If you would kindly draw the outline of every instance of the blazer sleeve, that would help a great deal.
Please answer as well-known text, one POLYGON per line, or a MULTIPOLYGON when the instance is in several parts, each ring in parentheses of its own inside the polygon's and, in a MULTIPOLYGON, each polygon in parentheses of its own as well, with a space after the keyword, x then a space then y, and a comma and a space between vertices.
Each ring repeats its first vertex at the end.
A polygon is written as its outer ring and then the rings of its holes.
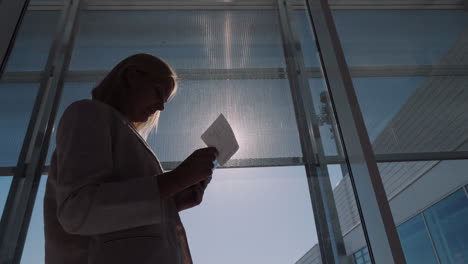
POLYGON ((112 175, 113 168, 112 137, 109 114, 103 106, 91 101, 79 101, 69 106, 62 117, 57 132, 57 144, 56 148, 57 162, 57 217, 64 230, 69 233, 83 235, 92 235, 111 232, 146 225, 155 224, 161 222, 161 203, 156 175, 143 175, 123 181, 116 181, 112 175))

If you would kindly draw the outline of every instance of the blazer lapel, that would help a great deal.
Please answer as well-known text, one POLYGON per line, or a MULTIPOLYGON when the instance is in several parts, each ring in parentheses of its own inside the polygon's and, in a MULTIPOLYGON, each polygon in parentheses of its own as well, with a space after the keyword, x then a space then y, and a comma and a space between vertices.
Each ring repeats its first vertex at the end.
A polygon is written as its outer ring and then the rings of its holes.
POLYGON ((161 171, 164 172, 164 170, 157 156, 151 148, 147 143, 141 136, 133 127, 129 122, 125 120, 125 122, 127 126, 139 140, 142 145, 151 153, 156 160, 161 171))

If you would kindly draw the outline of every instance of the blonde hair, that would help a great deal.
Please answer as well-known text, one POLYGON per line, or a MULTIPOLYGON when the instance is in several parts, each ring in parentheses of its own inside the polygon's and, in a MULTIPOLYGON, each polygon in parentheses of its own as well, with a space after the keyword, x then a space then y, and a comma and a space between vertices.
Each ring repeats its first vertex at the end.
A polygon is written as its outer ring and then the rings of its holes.
MULTIPOLYGON (((116 65, 106 76, 92 91, 92 99, 103 102, 113 107, 121 113, 123 114, 123 109, 127 94, 131 92, 128 84, 123 75, 125 70, 130 66, 136 67, 139 72, 150 73, 160 78, 160 82, 167 82, 174 87, 168 101, 174 97, 177 91, 177 77, 175 72, 167 62, 160 58, 149 54, 140 53, 128 57, 116 65)), ((157 111, 152 115, 150 116, 146 122, 132 122, 132 124, 141 136, 146 140, 153 129, 157 131, 157 127, 159 119, 159 111, 157 111)))

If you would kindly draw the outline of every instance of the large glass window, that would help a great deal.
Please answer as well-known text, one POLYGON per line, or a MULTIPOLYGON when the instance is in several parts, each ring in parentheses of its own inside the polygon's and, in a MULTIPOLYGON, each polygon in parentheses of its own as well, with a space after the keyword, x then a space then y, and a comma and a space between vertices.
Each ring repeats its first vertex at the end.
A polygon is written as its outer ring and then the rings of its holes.
POLYGON ((422 215, 417 215, 419 216, 414 217, 406 222, 398 226, 398 231, 403 250, 405 255, 406 261, 409 264, 427 263, 428 264, 436 264, 438 263, 436 255, 430 238, 422 215))
MULTIPOLYGON (((327 218, 324 229, 333 230, 339 241, 343 236, 348 262, 370 263, 358 208, 340 140, 338 128, 318 59, 315 43, 303 1, 292 1, 285 11, 291 20, 281 22, 275 1, 243 5, 242 1, 213 2, 215 8, 204 2, 202 7, 193 8, 152 1, 128 4, 123 1, 90 1, 85 9, 80 11, 80 22, 56 120, 56 125, 66 107, 77 100, 91 97, 90 91, 119 61, 132 54, 144 52, 162 57, 174 67, 179 77, 179 92, 162 113, 157 133, 151 133, 148 142, 166 167, 172 167, 190 154, 194 149, 204 146, 199 136, 221 112, 226 116, 238 138, 240 149, 226 168, 217 169, 201 206, 181 212, 195 263, 291 263, 320 258, 309 189, 316 187, 314 180, 320 178, 321 189, 332 193, 312 193, 317 198, 334 199, 325 202, 327 218), (291 90, 312 95, 305 111, 313 114, 314 136, 319 169, 306 175, 296 118, 304 118, 293 101, 291 90), (286 43, 294 46, 294 54, 285 55, 286 43), (282 32, 282 23, 288 23, 293 34, 282 32)), ((444 154, 468 149, 468 121, 467 58, 468 18, 464 10, 381 10, 369 8, 373 4, 365 3, 367 10, 359 10, 353 1, 340 0, 333 3, 332 7, 342 4, 350 8, 333 12, 366 127, 377 158, 385 189, 397 224, 446 194, 453 185, 463 181, 463 174, 444 159, 444 154), (439 184, 442 172, 450 176, 448 185, 439 184)), ((15 166, 46 60, 59 11, 30 11, 26 15, 23 27, 0 85, 4 95, 0 100, 0 116, 9 126, 2 133, 5 148, 0 149, 0 167, 15 166)), ((440 254, 442 264, 467 261, 467 235, 462 232, 467 216, 466 202, 458 192, 425 212, 429 233, 422 214, 402 224, 398 229, 408 262, 424 260, 428 263, 436 263, 435 250, 440 254), (430 234, 434 240, 434 247, 429 241, 430 234)), ((42 206, 46 176, 42 176, 21 263, 41 263, 44 252, 42 206)), ((5 198, 12 178, 0 176, 0 209, 5 198)), ((56 8, 55 3, 31 1, 39 9, 56 8)), ((47 161, 48 165, 56 143, 53 131, 47 161)))
POLYGON ((441 263, 464 263, 468 262, 468 230, 467 226, 468 220, 468 198, 463 188, 441 201, 424 212, 424 214, 427 220, 428 227, 440 258, 441 263))

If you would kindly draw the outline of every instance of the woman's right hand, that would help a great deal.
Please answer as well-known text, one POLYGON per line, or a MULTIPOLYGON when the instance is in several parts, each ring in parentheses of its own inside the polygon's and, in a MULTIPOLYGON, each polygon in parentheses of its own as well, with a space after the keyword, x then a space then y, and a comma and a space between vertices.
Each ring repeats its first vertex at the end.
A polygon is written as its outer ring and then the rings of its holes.
POLYGON ((181 164, 171 171, 158 176, 160 191, 162 197, 164 198, 175 194, 193 185, 206 180, 210 178, 213 172, 214 164, 218 154, 216 148, 212 147, 208 147, 206 148, 202 148, 195 151, 181 163, 181 164))
POLYGON ((188 157, 177 167, 172 171, 174 175, 172 175, 180 181, 178 185, 186 187, 193 185, 209 178, 212 174, 214 166, 214 161, 216 160, 218 153, 215 147, 208 147, 195 150, 192 154, 188 157))

